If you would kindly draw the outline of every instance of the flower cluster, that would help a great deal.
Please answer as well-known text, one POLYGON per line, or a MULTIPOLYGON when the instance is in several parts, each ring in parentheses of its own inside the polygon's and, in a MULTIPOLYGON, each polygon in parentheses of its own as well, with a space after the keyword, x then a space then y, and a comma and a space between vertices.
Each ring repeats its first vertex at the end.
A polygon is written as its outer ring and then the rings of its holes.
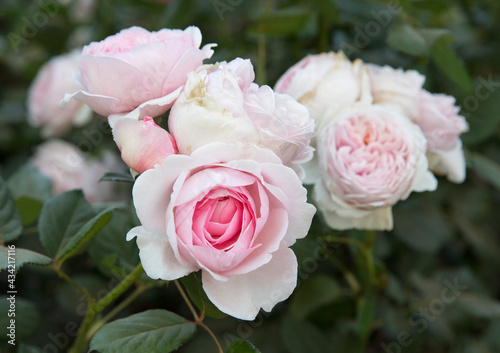
POLYGON ((297 283, 297 260, 290 246, 307 234, 316 209, 306 201, 306 191, 299 176, 304 174, 301 165, 311 160, 314 153, 309 141, 314 137, 314 121, 305 107, 288 95, 275 93, 271 88, 254 83, 254 70, 249 60, 240 59, 203 66, 203 60, 211 57, 213 44, 200 48, 201 34, 198 28, 190 27, 183 31, 166 29, 156 32, 149 32, 142 28, 132 27, 98 42, 94 42, 83 48, 79 66, 79 81, 83 89, 65 96, 65 102, 72 102, 71 98, 82 100, 98 113, 107 117, 122 158, 136 178, 133 190, 133 202, 142 225, 129 231, 126 239, 136 238, 145 272, 153 279, 173 280, 201 269, 203 287, 209 299, 222 311, 240 319, 253 320, 261 308, 268 311, 291 294, 297 283), (167 123, 163 122, 160 116, 170 110, 167 123))
POLYGON ((464 117, 460 116, 453 97, 441 94, 432 94, 422 88, 426 77, 413 70, 406 71, 364 63, 359 60, 351 62, 343 54, 325 53, 306 57, 292 67, 280 78, 275 87, 276 91, 289 94, 308 108, 317 125, 316 156, 307 166, 306 182, 314 184, 314 197, 329 226, 336 229, 356 228, 385 230, 393 227, 391 207, 400 200, 407 198, 412 191, 433 191, 437 186, 437 181, 431 171, 437 174, 445 174, 450 181, 459 183, 465 179, 465 165, 460 136, 468 127, 464 117))

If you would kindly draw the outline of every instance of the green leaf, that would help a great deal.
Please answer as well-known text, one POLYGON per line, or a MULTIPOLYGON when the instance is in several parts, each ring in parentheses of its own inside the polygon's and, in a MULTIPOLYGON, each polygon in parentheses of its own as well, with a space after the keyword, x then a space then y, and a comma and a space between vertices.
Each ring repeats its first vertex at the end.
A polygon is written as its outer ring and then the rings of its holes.
POLYGON ((449 39, 445 38, 438 38, 431 49, 431 56, 433 60, 443 73, 466 92, 471 93, 473 90, 473 86, 472 81, 463 61, 452 48, 449 39))
POLYGON ((479 154, 473 153, 468 153, 467 155, 468 165, 471 169, 475 170, 478 174, 493 185, 496 189, 500 190, 500 164, 486 157, 479 154))
POLYGON ((399 239, 415 250, 427 253, 435 253, 451 238, 452 234, 448 223, 443 218, 438 210, 429 205, 424 205, 416 199, 407 201, 404 205, 400 205, 393 209, 394 219, 394 233, 399 239))
POLYGON ((40 348, 29 345, 21 342, 19 345, 17 353, 42 353, 42 351, 40 348))
POLYGON ((332 352, 333 345, 330 344, 324 333, 315 326, 307 322, 301 322, 285 318, 282 324, 281 331, 282 340, 288 352, 293 353, 325 353, 332 352))
POLYGON ((21 234, 23 229, 22 224, 21 218, 18 212, 10 193, 4 180, 0 176, 0 240, 7 242, 17 239, 21 234))
POLYGON ((458 298, 457 302, 464 311, 471 315, 481 318, 500 318, 500 302, 493 299, 484 295, 469 293, 462 293, 458 298))
POLYGON ((364 296, 359 299, 358 304, 357 320, 358 332, 363 339, 367 339, 371 333, 371 329, 374 317, 375 310, 376 298, 374 291, 370 289, 364 296))
POLYGON ((25 197, 43 202, 52 196, 52 184, 49 178, 42 174, 32 165, 25 165, 10 176, 7 182, 10 190, 15 200, 25 197))
POLYGON ((126 173, 110 172, 111 173, 107 173, 98 181, 110 181, 123 182, 134 183, 134 179, 131 175, 126 173))
POLYGON ((41 201, 34 199, 26 197, 21 197, 16 199, 15 203, 19 213, 21 217, 22 223, 23 225, 27 225, 31 224, 37 220, 40 214, 43 204, 41 201))
POLYGON ((51 256, 59 258, 63 252, 67 252, 66 247, 70 241, 77 233, 91 218, 95 216, 95 213, 91 206, 85 199, 81 190, 73 190, 57 195, 45 202, 42 209, 39 220, 38 225, 40 236, 40 240, 42 244, 51 256))
POLYGON ((171 352, 175 350, 192 338, 196 331, 196 326, 180 316, 165 310, 160 310, 150 310, 121 319, 112 322, 105 325, 95 334, 90 343, 90 350, 96 350, 101 353, 132 352, 165 353, 171 352))
POLYGON ((332 302, 341 296, 341 289, 337 282, 333 278, 323 275, 315 275, 300 285, 295 291, 291 299, 290 306, 290 312, 293 317, 299 319, 303 319, 317 309, 332 302), (314 297, 314 301, 310 299, 314 297))
POLYGON ((275 11, 270 14, 264 14, 255 20, 255 25, 250 30, 251 32, 260 33, 271 36, 279 36, 295 34, 299 32, 307 23, 311 15, 310 10, 305 8, 289 8, 286 9, 275 11))
POLYGON ((0 340, 6 340, 10 339, 7 335, 8 331, 7 327, 10 326, 10 320, 15 319, 15 333, 16 343, 37 333, 40 323, 40 315, 36 305, 32 302, 22 298, 15 294, 15 316, 12 316, 11 305, 11 300, 7 299, 11 297, 10 294, 6 296, 0 296, 0 340))
POLYGON ((227 352, 228 353, 261 353, 261 351, 256 348, 250 343, 247 341, 237 340, 239 341, 233 341, 230 346, 227 352))
POLYGON ((425 55, 428 51, 428 47, 427 42, 425 38, 418 30, 414 28, 406 22, 395 22, 389 29, 387 39, 387 43, 394 49, 410 55, 416 56, 425 55))
POLYGON ((205 315, 210 317, 217 318, 222 318, 228 316, 221 312, 208 298, 203 289, 201 279, 199 273, 191 273, 190 275, 180 279, 185 288, 190 298, 200 311, 205 313, 205 315))
POLYGON ((115 210, 112 220, 101 232, 98 237, 95 237, 88 248, 88 253, 93 261, 104 274, 110 277, 123 278, 135 268, 140 261, 138 248, 135 241, 126 241, 126 234, 133 226, 129 215, 115 210))
MULTIPOLYGON (((49 265, 52 261, 52 259, 44 255, 34 252, 30 250, 19 248, 15 248, 15 250, 11 250, 12 255, 9 257, 15 259, 15 267, 16 273, 24 264, 29 264, 43 266, 49 265)), ((9 249, 6 247, 0 246, 0 270, 8 269, 9 255, 8 256, 9 249)))
POLYGON ((86 223, 73 237, 71 237, 64 247, 60 249, 56 255, 56 258, 60 264, 67 259, 79 253, 83 247, 87 242, 91 239, 105 226, 109 223, 112 218, 114 207, 109 207, 101 212, 93 218, 86 223))

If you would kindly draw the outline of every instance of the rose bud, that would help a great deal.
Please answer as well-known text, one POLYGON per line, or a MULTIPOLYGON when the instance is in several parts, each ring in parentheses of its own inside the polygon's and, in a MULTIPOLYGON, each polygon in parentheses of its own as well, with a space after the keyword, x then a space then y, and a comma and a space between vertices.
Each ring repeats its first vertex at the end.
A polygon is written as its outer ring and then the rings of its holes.
POLYGON ((146 116, 143 121, 139 121, 125 118, 116 122, 113 129, 113 136, 116 143, 121 152, 121 156, 124 162, 133 170, 140 173, 152 168, 157 164, 161 164, 168 156, 178 153, 176 142, 172 136, 165 130, 156 124, 152 117, 146 116))

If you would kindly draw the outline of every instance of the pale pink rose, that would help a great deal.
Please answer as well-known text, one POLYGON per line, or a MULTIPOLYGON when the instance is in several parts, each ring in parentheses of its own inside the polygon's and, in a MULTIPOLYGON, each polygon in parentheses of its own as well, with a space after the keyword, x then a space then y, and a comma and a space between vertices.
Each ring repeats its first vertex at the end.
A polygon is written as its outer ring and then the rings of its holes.
POLYGON ((418 98, 426 78, 415 70, 409 70, 395 69, 389 66, 380 66, 372 64, 367 64, 370 80, 371 91, 373 98, 373 103, 377 104, 392 105, 397 107, 402 110, 404 114, 408 117, 416 115, 418 111, 418 98))
POLYGON ((80 83, 84 89, 73 95, 66 95, 65 102, 74 97, 84 101, 95 111, 100 114, 106 116, 113 114, 125 114, 135 110, 137 115, 155 117, 167 111, 179 94, 187 78, 187 73, 201 65, 204 59, 210 58, 213 52, 212 45, 207 45, 200 49, 201 39, 201 31, 196 27, 192 26, 182 30, 163 29, 157 32, 150 32, 140 27, 133 27, 126 29, 99 42, 94 42, 84 47, 80 59, 80 83))
POLYGON ((121 156, 123 160, 130 168, 139 173, 142 173, 148 169, 153 168, 155 164, 160 164, 169 156, 178 152, 175 140, 168 132, 156 124, 152 117, 145 117, 143 121, 139 121, 131 119, 121 119, 113 126, 113 136, 116 143, 121 152, 121 156))
POLYGON ((102 154, 101 159, 89 159, 82 153, 78 147, 70 143, 61 140, 51 139, 38 146, 31 162, 39 171, 50 179, 52 183, 52 190, 54 195, 62 193, 69 190, 78 189, 82 189, 86 199, 90 202, 96 202, 117 200, 112 183, 99 182, 100 178, 108 172, 118 172, 123 171, 123 165, 117 156, 108 151, 102 154))
POLYGON ((128 240, 137 237, 141 261, 146 273, 153 279, 175 280, 201 268, 203 287, 209 299, 222 311, 239 319, 254 320, 261 307, 268 312, 279 302, 289 297, 296 285, 297 277, 297 260, 290 246, 307 233, 316 208, 306 202, 306 191, 293 170, 281 164, 280 159, 270 150, 239 144, 212 143, 198 148, 190 155, 171 155, 160 165, 141 174, 134 185, 133 200, 142 226, 134 228, 126 235, 128 240))
POLYGON ((428 162, 426 156, 426 140, 418 127, 410 121, 397 109, 386 106, 369 105, 353 107, 343 110, 319 135, 317 149, 321 179, 315 185, 314 196, 329 226, 336 229, 346 229, 350 228, 388 230, 393 227, 391 207, 400 200, 406 199, 412 191, 436 190, 437 182, 433 175, 428 170, 428 162))
POLYGON ((290 95, 308 108, 312 118, 316 121, 317 125, 321 127, 324 116, 333 114, 343 108, 349 106, 360 99, 361 91, 361 77, 362 65, 361 61, 357 60, 353 63, 348 60, 342 52, 336 53, 323 53, 315 55, 309 55, 287 70, 283 76, 278 80, 275 86, 276 92, 289 94, 290 95))
POLYGON ((430 163, 431 170, 440 174, 446 174, 449 180, 456 183, 460 183, 464 181, 465 177, 465 158, 463 153, 460 135, 468 130, 468 125, 464 117, 459 114, 460 108, 455 105, 455 97, 442 94, 432 94, 422 89, 418 97, 419 107, 418 114, 411 117, 412 121, 419 126, 427 139, 428 147, 428 152, 433 163, 430 163))
POLYGON ((73 125, 82 125, 89 121, 92 114, 91 109, 82 102, 78 101, 71 101, 63 109, 59 104, 65 93, 78 91, 80 87, 74 80, 72 75, 78 72, 78 61, 79 53, 74 52, 54 57, 41 68, 29 88, 27 104, 28 110, 28 122, 35 127, 41 127, 43 137, 59 136, 70 130, 73 125))
POLYGON ((300 173, 300 165, 312 158, 313 150, 309 145, 314 133, 314 122, 310 117, 306 108, 287 95, 276 94, 268 85, 260 87, 254 83, 254 72, 250 61, 238 58, 228 63, 202 66, 195 72, 190 74, 184 90, 174 105, 169 116, 169 130, 176 140, 180 153, 188 154, 203 145, 214 142, 255 144, 270 149, 280 157, 285 165, 292 167, 300 173))

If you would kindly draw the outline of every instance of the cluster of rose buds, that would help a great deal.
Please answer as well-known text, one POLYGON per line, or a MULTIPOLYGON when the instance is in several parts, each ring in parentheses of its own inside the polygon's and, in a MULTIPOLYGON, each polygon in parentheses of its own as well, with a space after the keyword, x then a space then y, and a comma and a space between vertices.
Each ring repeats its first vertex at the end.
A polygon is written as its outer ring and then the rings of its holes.
POLYGON ((71 127, 74 112, 83 102, 96 112, 107 117, 122 158, 136 178, 133 190, 133 201, 142 225, 129 231, 126 239, 136 238, 143 267, 152 279, 174 280, 201 269, 203 286, 208 298, 222 311, 240 319, 253 320, 261 308, 268 311, 291 294, 297 284, 297 260, 290 246, 308 233, 316 207, 308 203, 302 181, 314 184, 314 199, 329 226, 336 229, 392 229, 392 206, 413 192, 436 190, 437 181, 432 172, 446 174, 451 181, 462 182, 465 176, 465 164, 459 136, 468 127, 451 97, 429 93, 422 88, 424 77, 414 71, 406 71, 349 61, 344 55, 330 53, 306 57, 287 71, 273 88, 254 84, 255 74, 251 62, 240 58, 214 64, 202 63, 212 56, 214 44, 201 45, 201 32, 196 26, 181 30, 164 29, 154 33, 138 27, 133 27, 84 47, 79 58, 78 91, 69 86, 64 101, 72 110, 58 122, 43 124, 43 115, 35 111, 31 118, 50 132, 71 127))

